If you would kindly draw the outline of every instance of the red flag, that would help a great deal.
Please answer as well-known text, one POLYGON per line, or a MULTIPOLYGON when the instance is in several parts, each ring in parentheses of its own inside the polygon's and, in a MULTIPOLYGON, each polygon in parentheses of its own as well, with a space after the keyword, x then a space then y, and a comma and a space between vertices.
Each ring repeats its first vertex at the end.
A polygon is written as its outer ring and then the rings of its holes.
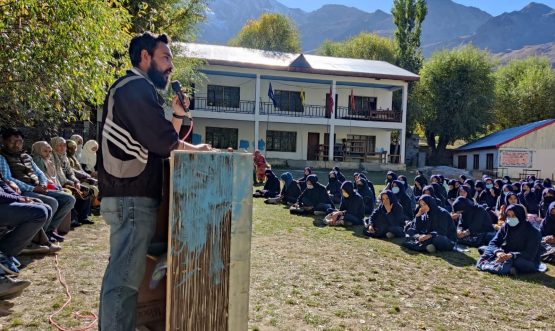
POLYGON ((330 114, 333 113, 334 109, 334 97, 332 95, 332 87, 330 86, 329 96, 328 101, 328 105, 330 113, 330 114))
POLYGON ((353 88, 351 91, 350 99, 350 103, 351 111, 353 111, 354 112, 356 107, 355 98, 353 88))

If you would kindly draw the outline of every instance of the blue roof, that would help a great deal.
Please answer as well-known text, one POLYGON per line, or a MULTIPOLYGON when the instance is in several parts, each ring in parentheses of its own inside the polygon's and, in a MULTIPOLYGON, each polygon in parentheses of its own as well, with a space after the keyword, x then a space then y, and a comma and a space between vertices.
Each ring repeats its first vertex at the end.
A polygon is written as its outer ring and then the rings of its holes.
POLYGON ((543 127, 551 124, 555 122, 555 119, 549 119, 526 124, 521 126, 511 128, 496 132, 480 139, 457 148, 456 151, 461 151, 490 148, 498 148, 503 145, 520 137, 528 134, 543 127))

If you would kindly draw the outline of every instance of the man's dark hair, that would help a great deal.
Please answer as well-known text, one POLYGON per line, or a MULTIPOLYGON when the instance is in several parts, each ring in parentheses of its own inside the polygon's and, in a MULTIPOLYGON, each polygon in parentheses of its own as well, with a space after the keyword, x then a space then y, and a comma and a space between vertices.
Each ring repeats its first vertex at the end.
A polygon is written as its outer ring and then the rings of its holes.
POLYGON ((11 127, 13 128, 6 128, 2 129, 2 139, 5 140, 6 140, 13 136, 22 136, 20 137, 24 138, 24 136, 22 132, 18 129, 11 127))
POLYGON ((166 44, 170 44, 170 38, 166 34, 162 34, 158 35, 147 31, 132 38, 129 48, 129 54, 131 62, 133 66, 138 67, 141 60, 141 51, 144 49, 152 56, 158 42, 162 42, 166 44))

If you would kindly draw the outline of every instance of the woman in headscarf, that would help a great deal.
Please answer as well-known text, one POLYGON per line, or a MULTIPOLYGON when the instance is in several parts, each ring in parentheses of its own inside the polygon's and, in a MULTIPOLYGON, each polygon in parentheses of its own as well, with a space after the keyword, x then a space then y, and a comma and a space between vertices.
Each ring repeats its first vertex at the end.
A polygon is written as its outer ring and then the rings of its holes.
POLYGON ((555 189, 551 188, 545 188, 542 193, 542 198, 539 204, 539 210, 540 218, 545 218, 547 215, 550 204, 555 201, 555 189))
POLYGON ((405 191, 405 192, 408 196, 411 202, 412 210, 414 210, 416 206, 416 199, 414 195, 414 191, 408 183, 408 180, 406 176, 402 175, 397 178, 404 183, 405 191))
POLYGON ((393 181, 398 179, 398 175, 393 171, 391 171, 391 170, 387 172, 385 182, 385 189, 390 189, 391 184, 393 181))
POLYGON ((493 179, 487 177, 486 179, 485 177, 485 188, 479 195, 478 200, 480 204, 485 204, 494 211, 496 205, 498 194, 497 190, 495 189, 493 179))
POLYGON ((477 180, 475 186, 475 193, 474 197, 473 197, 476 202, 477 203, 481 205, 487 204, 480 199, 480 195, 485 189, 485 183, 481 180, 477 180))
POLYGON ((480 270, 503 275, 514 274, 517 272, 528 273, 537 272, 540 264, 540 257, 541 233, 531 223, 527 221, 525 208, 520 205, 509 205, 506 210, 507 216, 507 221, 496 234, 484 251, 476 266, 480 270))
POLYGON ((445 203, 447 200, 447 191, 445 187, 440 176, 441 175, 432 175, 431 178, 431 185, 436 184, 439 186, 434 186, 435 192, 440 199, 445 203))
POLYGON ((256 175, 256 180, 258 184, 260 184, 264 182, 265 176, 265 172, 267 167, 267 163, 265 158, 259 150, 256 150, 253 156, 253 161, 255 169, 256 175))
POLYGON ((84 140, 81 135, 75 134, 71 136, 69 140, 70 140, 76 143, 76 149, 75 154, 78 161, 79 162, 81 162, 82 153, 84 142, 84 140))
POLYGON ((543 181, 543 187, 546 188, 553 188, 551 179, 547 178, 546 177, 543 181))
POLYGON ((99 190, 97 184, 97 180, 85 171, 83 169, 79 161, 76 156, 77 144, 72 140, 67 140, 66 145, 67 145, 66 154, 69 161, 71 167, 76 177, 81 183, 81 185, 85 187, 91 191, 93 195, 91 202, 91 206, 94 208, 99 208, 100 204, 99 195, 99 190))
POLYGON ((297 200, 301 192, 300 186, 293 178, 292 174, 290 172, 286 172, 281 174, 280 178, 283 183, 281 191, 279 196, 275 199, 269 199, 265 200, 265 203, 273 204, 280 203, 288 205, 294 204, 297 200))
POLYGON ((500 211, 501 207, 505 205, 506 200, 506 196, 510 193, 512 193, 513 188, 511 184, 506 184, 502 186, 501 194, 499 196, 497 200, 496 207, 496 211, 500 211))
POLYGON ((394 180, 391 185, 391 191, 394 193, 397 200, 403 208, 403 212, 405 216, 404 221, 411 221, 414 217, 414 208, 407 194, 405 193, 404 184, 401 180, 394 180))
POLYGON ((32 152, 33 160, 35 163, 48 179, 48 183, 49 189, 57 190, 61 190, 62 186, 57 177, 56 167, 52 158, 52 149, 50 145, 45 141, 36 141, 32 146, 32 152))
POLYGON ((361 176, 361 174, 356 173, 354 174, 355 186, 355 190, 363 197, 365 209, 365 214, 371 214, 374 208, 375 204, 375 196, 369 186, 365 176, 361 176))
POLYGON ((523 205, 526 209, 529 214, 538 215, 538 207, 539 205, 537 201, 534 193, 531 186, 528 182, 523 182, 521 185, 521 189, 519 193, 518 192, 518 197, 519 203, 523 205))
POLYGON ((256 190, 252 197, 259 198, 275 198, 280 192, 280 183, 277 177, 271 169, 266 169, 265 174, 266 181, 262 190, 256 190))
POLYGON ((328 214, 325 220, 328 225, 336 226, 343 225, 360 225, 363 223, 364 213, 364 205, 363 198, 354 189, 353 183, 349 181, 345 181, 341 186, 341 191, 342 197, 339 211, 334 211, 328 214))
POLYGON ((482 206, 476 204, 470 199, 462 197, 458 197, 453 204, 453 214, 458 216, 457 238, 457 242, 464 245, 475 247, 479 247, 488 243, 493 237, 495 233, 489 214, 482 206))
POLYGON ((417 175, 414 180, 414 192, 415 200, 418 200, 423 193, 422 192, 423 188, 428 185, 428 182, 424 175, 417 175))
POLYGON ((450 214, 443 208, 437 206, 436 199, 428 195, 423 195, 419 200, 419 210, 415 217, 415 219, 405 233, 410 237, 403 244, 403 246, 412 250, 432 253, 438 251, 448 251, 452 250, 457 239, 456 228, 450 214))
POLYGON ((92 177, 96 178, 96 153, 98 149, 98 143, 94 140, 88 140, 84 145, 80 161, 83 168, 87 173, 91 174, 92 177))
POLYGON ((328 183, 325 189, 329 192, 328 193, 334 204, 338 204, 341 203, 342 198, 341 189, 342 185, 341 183, 337 178, 337 174, 336 172, 332 170, 328 175, 328 183))
POLYGON ((380 193, 380 202, 377 209, 375 209, 369 218, 365 220, 365 226, 363 232, 366 235, 371 237, 382 238, 386 237, 389 239, 396 237, 404 237, 404 233, 403 229, 405 225, 406 218, 403 211, 403 207, 399 204, 395 195, 391 190, 385 190, 380 193))
POLYGON ((474 180, 470 179, 466 179, 463 185, 470 187, 470 198, 473 199, 475 195, 475 184, 474 180))
POLYGON ((466 185, 461 185, 459 188, 457 197, 462 197, 467 198, 472 200, 472 191, 471 187, 465 184, 466 185))
POLYGON ((51 144, 53 151, 53 158, 56 168, 57 176, 63 188, 70 189, 76 199, 75 207, 72 211, 72 219, 82 224, 92 224, 93 222, 90 217, 91 215, 91 194, 86 188, 81 186, 81 182, 76 177, 66 153, 67 147, 65 139, 61 137, 55 137, 51 139, 51 144))
POLYGON ((449 179, 448 185, 447 200, 451 205, 457 197, 458 196, 458 192, 460 185, 459 181, 452 179, 450 181, 449 179))
POLYGON ((290 212, 294 214, 306 214, 325 215, 334 208, 334 205, 327 193, 325 186, 324 186, 318 182, 318 177, 314 174, 312 174, 306 177, 306 188, 298 198, 296 204, 290 208, 290 212))
POLYGON ((332 170, 336 172, 338 181, 341 183, 345 182, 346 178, 345 177, 341 172, 339 167, 335 166, 332 170))
POLYGON ((540 226, 540 230, 542 237, 542 244, 543 248, 542 261, 551 263, 555 263, 555 202, 552 202, 549 206, 548 213, 542 222, 540 226))
POLYGON ((544 188, 542 182, 538 180, 537 180, 533 182, 533 191, 537 201, 538 206, 542 200, 544 188))
POLYGON ((301 191, 304 191, 306 188, 306 181, 308 176, 312 174, 312 170, 310 167, 306 167, 304 168, 303 177, 300 178, 296 180, 299 184, 301 188, 301 191))

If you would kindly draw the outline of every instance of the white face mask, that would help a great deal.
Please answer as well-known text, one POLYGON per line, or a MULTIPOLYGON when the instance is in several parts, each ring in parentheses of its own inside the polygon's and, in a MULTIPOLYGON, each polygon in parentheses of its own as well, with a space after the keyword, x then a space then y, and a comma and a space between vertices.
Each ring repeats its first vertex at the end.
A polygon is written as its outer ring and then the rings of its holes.
POLYGON ((509 226, 513 227, 519 224, 519 219, 516 217, 508 217, 506 221, 509 226))
POLYGON ((392 190, 392 192, 396 194, 399 193, 400 190, 399 187, 393 187, 392 190))
POLYGON ((311 184, 307 184, 307 189, 312 189, 315 187, 311 184))

